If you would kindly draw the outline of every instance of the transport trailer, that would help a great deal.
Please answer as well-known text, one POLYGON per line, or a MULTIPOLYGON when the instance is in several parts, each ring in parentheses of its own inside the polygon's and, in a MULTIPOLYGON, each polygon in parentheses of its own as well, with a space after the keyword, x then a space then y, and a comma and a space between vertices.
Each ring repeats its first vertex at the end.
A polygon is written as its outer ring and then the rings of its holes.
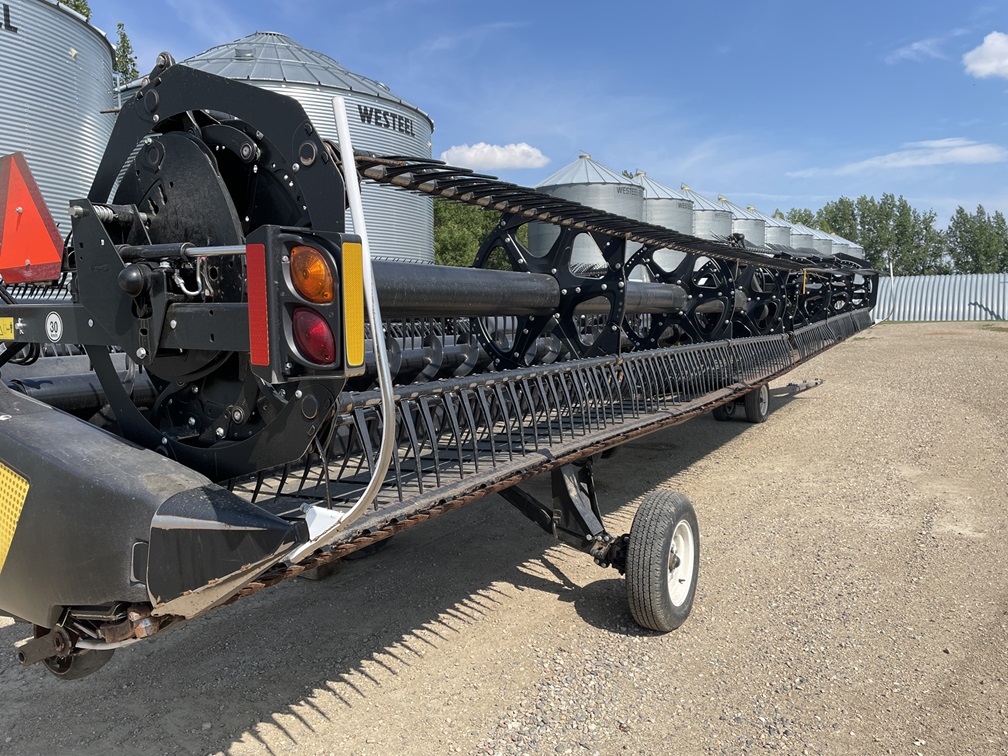
POLYGON ((89 194, 69 205, 70 233, 61 239, 19 154, 0 161, 0 343, 0 612, 34 628, 16 650, 21 664, 39 663, 66 679, 98 670, 114 651, 291 577, 325 565, 495 491, 555 538, 624 573, 632 616, 645 627, 668 632, 687 620, 697 587, 700 541, 696 514, 685 495, 659 490, 644 498, 628 535, 607 531, 595 492, 592 462, 624 442, 707 412, 761 422, 769 415, 768 382, 870 325, 879 276, 855 257, 753 247, 740 237, 705 240, 603 212, 435 161, 353 151, 340 98, 333 100, 340 142, 323 141, 296 100, 182 66, 163 53, 144 86, 122 108, 89 194), (501 215, 468 269, 372 260, 358 190, 363 181, 478 206, 501 215), (530 222, 557 226, 549 250, 529 250, 518 232, 530 222), (585 236, 599 248, 599 264, 570 264, 573 244, 585 236), (552 499, 540 502, 520 485, 541 472, 552 475, 552 499), (354 234, 344 227, 347 206, 354 220, 354 234))

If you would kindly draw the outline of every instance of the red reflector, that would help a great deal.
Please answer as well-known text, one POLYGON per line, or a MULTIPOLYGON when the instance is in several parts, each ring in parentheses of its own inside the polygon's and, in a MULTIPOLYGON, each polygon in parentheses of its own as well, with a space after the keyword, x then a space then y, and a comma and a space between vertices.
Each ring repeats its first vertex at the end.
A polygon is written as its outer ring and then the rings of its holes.
POLYGON ((294 309, 293 316, 293 334, 296 345, 304 358, 319 365, 332 365, 335 361, 336 353, 334 336, 328 324, 322 316, 314 310, 304 307, 294 309))
POLYGON ((250 363, 256 366, 268 366, 270 362, 266 268, 266 250, 264 244, 249 244, 246 248, 246 275, 248 295, 249 319, 250 363))

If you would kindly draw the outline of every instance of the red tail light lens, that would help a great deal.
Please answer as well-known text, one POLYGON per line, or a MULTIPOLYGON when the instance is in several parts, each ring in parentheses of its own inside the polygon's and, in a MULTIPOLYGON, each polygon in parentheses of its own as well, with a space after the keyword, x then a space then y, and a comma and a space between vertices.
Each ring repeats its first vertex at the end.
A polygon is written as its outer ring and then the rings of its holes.
POLYGON ((335 341, 333 333, 325 319, 316 311, 306 307, 300 307, 293 310, 292 327, 295 344, 300 352, 308 361, 321 365, 332 365, 336 359, 335 341))

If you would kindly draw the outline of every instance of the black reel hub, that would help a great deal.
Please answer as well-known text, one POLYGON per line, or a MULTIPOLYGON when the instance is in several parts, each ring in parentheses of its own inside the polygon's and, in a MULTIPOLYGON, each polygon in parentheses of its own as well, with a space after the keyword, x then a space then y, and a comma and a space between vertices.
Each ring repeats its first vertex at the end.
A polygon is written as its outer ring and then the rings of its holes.
POLYGON ((553 316, 531 315, 472 319, 472 328, 484 350, 490 355, 496 368, 507 368, 549 363, 561 359, 587 357, 618 352, 620 345, 620 325, 624 315, 626 281, 624 259, 625 241, 609 236, 562 227, 548 252, 538 257, 518 240, 518 230, 529 221, 513 214, 502 218, 499 227, 484 240, 472 266, 478 268, 500 268, 523 272, 550 274, 559 286, 559 306, 553 316), (571 265, 575 245, 582 237, 594 244, 601 256, 598 265, 571 265))
POLYGON ((784 280, 780 271, 756 266, 744 266, 736 279, 737 288, 741 296, 736 299, 732 336, 736 337, 768 335, 782 330, 786 304, 785 299, 784 280))
POLYGON ((627 262, 630 278, 637 276, 639 271, 646 280, 678 285, 686 291, 687 299, 683 308, 679 311, 628 319, 623 326, 627 334, 637 347, 651 348, 724 339, 731 335, 732 316, 735 308, 735 291, 733 267, 730 262, 643 245, 627 262))

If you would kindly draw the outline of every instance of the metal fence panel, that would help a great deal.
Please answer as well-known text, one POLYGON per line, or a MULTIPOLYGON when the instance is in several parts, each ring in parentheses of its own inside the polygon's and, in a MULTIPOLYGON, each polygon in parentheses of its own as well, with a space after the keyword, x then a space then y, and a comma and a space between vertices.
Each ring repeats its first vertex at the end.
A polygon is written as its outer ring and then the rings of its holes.
POLYGON ((1008 274, 951 275, 883 277, 880 281, 878 304, 872 314, 876 323, 883 320, 904 321, 991 321, 1008 319, 1008 274))

